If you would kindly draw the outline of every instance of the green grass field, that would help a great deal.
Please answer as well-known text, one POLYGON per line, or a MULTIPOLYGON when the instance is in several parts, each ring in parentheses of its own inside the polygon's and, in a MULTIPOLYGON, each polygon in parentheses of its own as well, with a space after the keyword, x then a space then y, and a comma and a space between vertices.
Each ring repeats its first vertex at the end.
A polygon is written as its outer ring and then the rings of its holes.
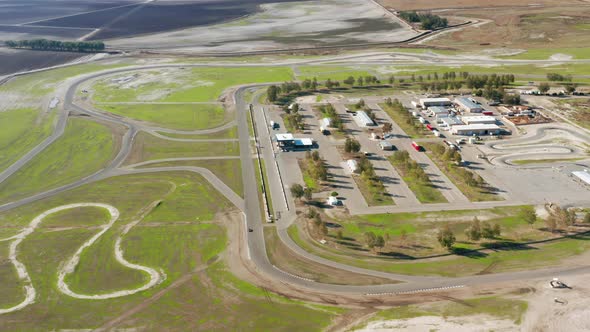
POLYGON ((474 216, 479 216, 482 221, 485 215, 488 223, 501 225, 502 229, 501 242, 514 243, 546 239, 550 236, 541 229, 544 225, 539 223, 532 227, 517 217, 519 207, 506 207, 488 210, 464 211, 446 211, 426 213, 410 213, 358 216, 349 220, 337 220, 341 228, 331 230, 329 237, 336 240, 336 230, 342 230, 344 240, 337 249, 333 246, 320 245, 306 238, 295 225, 289 228, 289 234, 300 247, 324 258, 355 266, 382 271, 414 275, 438 275, 451 277, 473 275, 485 270, 493 273, 546 267, 558 264, 561 260, 583 253, 590 248, 590 235, 583 235, 536 244, 525 244, 482 252, 451 255, 439 260, 421 260, 416 257, 446 254, 436 240, 436 230, 448 221, 457 238, 456 247, 466 249, 481 248, 486 241, 476 245, 467 241, 463 232, 474 216), (368 257, 365 253, 347 248, 345 242, 356 242, 360 245, 364 244, 362 238, 364 233, 370 231, 383 237, 387 234, 391 237, 388 247, 384 250, 387 254, 380 257, 368 257), (406 233, 407 239, 401 239, 402 229, 406 233))
POLYGON ((317 78, 320 81, 331 79, 332 81, 336 80, 340 81, 346 79, 350 76, 352 76, 356 79, 360 76, 364 77, 370 75, 375 75, 375 72, 373 68, 366 66, 357 67, 347 66, 331 66, 326 65, 322 66, 304 66, 298 67, 299 74, 296 77, 301 80, 317 78))
POLYGON ((116 150, 114 144, 115 139, 109 128, 101 124, 83 119, 73 118, 68 121, 65 134, 12 176, 0 184, 0 201, 11 201, 35 193, 65 184, 93 173, 104 167, 114 156, 116 150))
POLYGON ((199 160, 187 161, 165 162, 159 162, 146 165, 140 168, 164 167, 175 166, 190 166, 206 168, 213 172, 218 177, 227 185, 237 193, 238 195, 243 197, 243 183, 241 174, 241 161, 238 159, 231 159, 229 160, 199 160))
POLYGON ((501 250, 478 256, 453 256, 445 260, 426 262, 402 262, 391 259, 368 260, 367 258, 354 258, 327 251, 302 239, 293 225, 289 230, 290 235, 296 243, 304 249, 321 257, 342 263, 374 270, 412 275, 427 275, 453 277, 473 275, 485 270, 493 273, 541 268, 558 264, 561 260, 580 254, 590 249, 590 236, 581 236, 571 239, 560 240, 543 245, 529 246, 519 250, 501 250), (487 268, 492 267, 491 271, 487 268))
MULTIPOLYGON (((150 101, 175 102, 202 102, 215 101, 225 89, 232 86, 250 83, 278 82, 289 81, 293 78, 291 69, 287 67, 229 67, 207 68, 197 68, 187 69, 173 82, 151 82, 128 88, 120 88, 111 82, 112 77, 101 81, 93 86, 95 102, 115 102, 138 101, 141 96, 156 94, 160 97, 150 101)), ((120 77, 129 76, 131 72, 119 75, 120 77)))
POLYGON ((41 115, 38 109, 27 108, 29 109, 18 109, 0 112, 0 171, 5 169, 50 135, 53 128, 54 115, 41 115))
POLYGON ((184 130, 193 130, 206 129, 218 127, 229 121, 231 118, 225 111, 221 105, 209 104, 128 104, 99 104, 98 107, 106 111, 136 120, 145 121, 157 126, 171 129, 184 130))
POLYGON ((590 58, 590 49, 583 47, 579 48, 559 48, 555 49, 549 48, 528 48, 525 52, 509 56, 501 56, 500 58, 514 59, 531 60, 545 60, 549 59, 552 55, 557 54, 564 54, 572 57, 575 59, 586 59, 590 58))
POLYGON ((125 162, 126 165, 134 164, 143 161, 171 158, 194 157, 219 156, 238 156, 239 152, 239 146, 238 142, 185 142, 173 141, 159 138, 144 132, 140 132, 137 136, 134 143, 131 154, 125 162))
MULTIPOLYGON (((119 269, 113 258, 113 240, 124 225, 134 220, 143 208, 153 201, 163 199, 165 203, 137 225, 124 237, 122 244, 125 258, 134 263, 162 269, 167 278, 163 283, 150 290, 130 296, 108 300, 78 300, 64 295, 55 288, 57 268, 87 239, 97 232, 96 227, 104 222, 104 212, 94 208, 72 209, 48 217, 45 224, 25 239, 19 248, 19 258, 27 267, 37 291, 36 303, 20 311, 0 316, 0 325, 7 330, 43 331, 65 329, 94 329, 149 300, 160 291, 165 292, 136 313, 121 322, 119 328, 132 328, 140 326, 146 329, 175 331, 224 329, 239 330, 246 325, 250 329, 288 331, 295 330, 318 331, 329 324, 331 319, 346 310, 302 303, 276 295, 238 279, 228 271, 223 262, 215 261, 227 244, 225 229, 219 224, 209 223, 216 212, 226 212, 227 203, 200 176, 185 172, 132 175, 111 178, 0 214, 0 223, 13 226, 28 224, 33 217, 47 209, 72 202, 101 202, 115 205, 122 215, 111 231, 84 254, 77 269, 68 280, 73 289, 98 292, 132 286, 142 282, 143 276, 119 269), (167 287, 183 278, 173 289, 167 287), (175 185, 176 191, 169 193, 175 185), (77 228, 58 229, 73 226, 77 228)), ((22 290, 14 281, 14 268, 4 260, 7 246, 0 242, 0 275, 3 281, 0 285, 0 306, 5 307, 22 301, 22 290)))
POLYGON ((232 127, 212 134, 180 134, 160 132, 158 133, 164 136, 172 138, 191 139, 237 139, 238 135, 237 126, 232 127))

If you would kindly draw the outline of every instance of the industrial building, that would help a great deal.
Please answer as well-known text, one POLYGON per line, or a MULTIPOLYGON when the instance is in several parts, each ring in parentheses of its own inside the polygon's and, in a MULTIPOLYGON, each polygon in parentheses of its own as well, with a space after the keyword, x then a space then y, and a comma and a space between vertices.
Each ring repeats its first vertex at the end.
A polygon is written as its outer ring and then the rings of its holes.
POLYGON ((307 149, 311 148, 315 146, 315 142, 310 138, 295 138, 292 134, 288 133, 282 134, 276 134, 275 137, 276 143, 279 148, 284 151, 287 151, 301 149, 307 149))
POLYGON ((451 106, 452 104, 451 100, 447 98, 421 98, 419 101, 420 106, 424 109, 427 109, 428 107, 437 106, 451 106))
POLYGON ((491 116, 462 116, 461 118, 462 122, 468 125, 475 124, 496 124, 496 118, 495 118, 491 116))
POLYGON ((356 122, 359 127, 364 127, 375 126, 375 123, 369 116, 365 111, 357 111, 353 116, 354 121, 356 122))
POLYGON ((450 116, 450 110, 447 108, 439 106, 431 106, 433 107, 428 107, 428 109, 429 113, 437 119, 450 116))
POLYGON ((441 123, 441 126, 449 128, 456 125, 463 125, 464 123, 458 117, 450 116, 452 117, 447 117, 439 119, 437 122, 441 123))
POLYGON ((498 135, 502 132, 499 126, 495 124, 471 124, 469 125, 455 125, 451 127, 451 133, 457 135, 465 135, 469 136, 476 135, 480 136, 481 135, 498 135))
POLYGON ((460 110, 464 112, 475 113, 480 113, 484 111, 484 109, 481 105, 474 102, 471 98, 463 97, 458 97, 460 98, 455 98, 454 102, 460 110))

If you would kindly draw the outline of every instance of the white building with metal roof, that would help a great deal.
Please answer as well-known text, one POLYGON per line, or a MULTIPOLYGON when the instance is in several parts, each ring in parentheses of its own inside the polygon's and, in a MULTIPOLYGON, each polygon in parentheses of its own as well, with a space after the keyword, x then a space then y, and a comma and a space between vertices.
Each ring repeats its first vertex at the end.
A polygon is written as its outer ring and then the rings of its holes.
POLYGON ((364 127, 375 126, 375 123, 369 116, 365 111, 357 111, 353 116, 354 121, 356 122, 358 126, 364 128, 364 127))
POLYGON ((476 135, 498 135, 501 133, 501 129, 498 125, 494 124, 471 124, 469 125, 456 125, 451 127, 451 133, 457 135, 465 135, 469 136, 476 135))
POLYGON ((497 119, 491 116, 462 116, 461 118, 462 122, 468 125, 475 124, 496 124, 497 119))
POLYGON ((458 108, 464 112, 475 113, 480 113, 485 110, 484 109, 481 105, 475 102, 470 98, 464 97, 454 98, 454 102, 458 107, 458 108))

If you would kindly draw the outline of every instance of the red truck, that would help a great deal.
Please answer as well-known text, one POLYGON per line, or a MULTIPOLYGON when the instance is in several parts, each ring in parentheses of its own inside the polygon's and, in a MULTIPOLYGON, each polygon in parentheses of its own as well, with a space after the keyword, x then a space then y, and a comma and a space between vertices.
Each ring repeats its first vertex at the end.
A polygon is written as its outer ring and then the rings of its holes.
POLYGON ((419 152, 422 151, 422 147, 415 142, 412 142, 411 145, 415 150, 419 152))

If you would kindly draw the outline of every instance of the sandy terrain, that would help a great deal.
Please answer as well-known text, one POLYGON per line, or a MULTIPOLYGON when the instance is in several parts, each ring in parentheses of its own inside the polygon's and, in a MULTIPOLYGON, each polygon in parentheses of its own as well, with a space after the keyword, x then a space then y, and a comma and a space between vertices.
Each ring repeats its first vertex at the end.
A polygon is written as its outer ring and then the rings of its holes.
POLYGON ((522 331, 562 331, 567 332, 590 331, 590 302, 589 298, 590 294, 590 284, 588 284, 588 279, 590 275, 580 275, 561 280, 573 289, 552 289, 548 282, 541 282, 536 284, 536 292, 527 299, 529 302, 529 309, 524 318, 521 328, 522 331))
POLYGON ((518 330, 518 326, 509 320, 499 319, 489 316, 481 315, 476 316, 460 317, 448 317, 426 316, 398 320, 378 321, 370 323, 364 328, 357 331, 368 332, 388 332, 403 331, 426 332, 434 331, 443 332, 464 332, 487 331, 513 331, 518 330))
POLYGON ((224 24, 124 39, 111 40, 108 44, 114 47, 173 49, 181 49, 185 51, 241 51, 293 47, 302 47, 323 44, 338 44, 359 42, 399 41, 414 36, 415 32, 402 25, 398 19, 373 2, 362 0, 328 0, 287 3, 262 4, 262 11, 247 18, 224 24))

